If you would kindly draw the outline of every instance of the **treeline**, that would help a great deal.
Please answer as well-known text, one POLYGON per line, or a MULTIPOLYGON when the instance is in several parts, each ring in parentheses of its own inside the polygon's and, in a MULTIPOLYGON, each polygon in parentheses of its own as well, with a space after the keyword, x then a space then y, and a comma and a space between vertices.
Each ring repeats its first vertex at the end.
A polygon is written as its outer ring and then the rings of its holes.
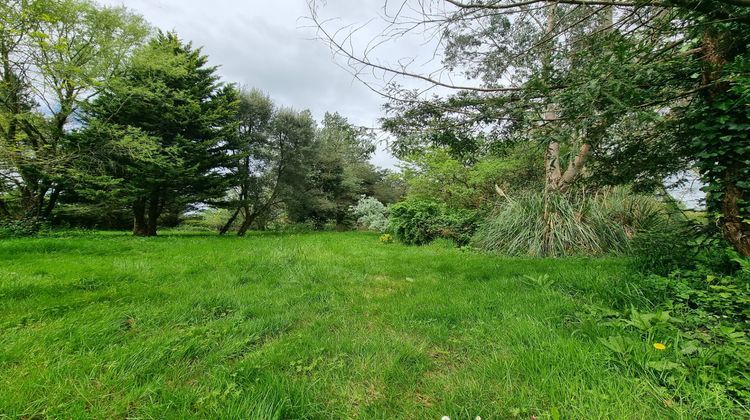
POLYGON ((392 202, 398 193, 388 174, 367 162, 376 150, 371 132, 355 127, 339 114, 327 114, 319 127, 309 112, 278 107, 262 91, 242 89, 222 81, 204 53, 175 34, 153 30, 142 18, 121 7, 103 7, 87 0, 12 0, 0 6, 0 101, 0 222, 20 233, 32 233, 45 223, 118 229, 132 224, 134 235, 153 236, 160 225, 176 225, 186 213, 213 208, 225 209, 228 214, 221 233, 234 229, 243 234, 252 227, 263 228, 272 219, 282 219, 290 223, 309 222, 319 227, 330 221, 344 226, 348 209, 362 193, 377 197, 384 202, 392 202))

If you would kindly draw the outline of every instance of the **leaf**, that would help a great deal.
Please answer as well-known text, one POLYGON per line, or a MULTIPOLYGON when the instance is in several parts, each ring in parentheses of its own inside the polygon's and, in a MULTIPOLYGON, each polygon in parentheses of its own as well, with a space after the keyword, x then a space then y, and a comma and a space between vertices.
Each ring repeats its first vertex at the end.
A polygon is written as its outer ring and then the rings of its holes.
POLYGON ((670 361, 662 360, 657 361, 651 361, 646 364, 650 368, 660 372, 677 369, 681 367, 681 365, 670 361))
POLYGON ((612 351, 619 354, 623 355, 629 353, 631 348, 629 340, 627 340, 622 336, 610 336, 606 339, 600 338, 599 341, 606 347, 612 351))

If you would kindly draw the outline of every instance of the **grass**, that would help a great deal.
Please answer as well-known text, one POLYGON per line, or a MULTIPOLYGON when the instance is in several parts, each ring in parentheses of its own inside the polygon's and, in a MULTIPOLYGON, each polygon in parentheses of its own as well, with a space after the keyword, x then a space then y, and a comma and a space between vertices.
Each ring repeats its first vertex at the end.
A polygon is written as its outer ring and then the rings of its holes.
POLYGON ((608 361, 608 350, 597 340, 598 328, 569 322, 582 303, 608 304, 604 301, 625 269, 622 259, 509 259, 476 254, 436 244, 423 247, 379 244, 377 235, 364 233, 266 234, 242 238, 178 234, 146 239, 111 233, 51 238, 0 241, 0 417, 278 418, 457 418, 548 418, 659 418, 675 415, 649 384, 615 368, 608 361))

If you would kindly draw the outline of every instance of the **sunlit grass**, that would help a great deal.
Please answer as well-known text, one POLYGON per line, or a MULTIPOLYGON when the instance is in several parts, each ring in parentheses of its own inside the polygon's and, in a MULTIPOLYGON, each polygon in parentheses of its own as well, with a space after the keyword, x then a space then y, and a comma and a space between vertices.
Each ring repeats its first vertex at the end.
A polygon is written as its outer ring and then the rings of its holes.
POLYGON ((602 304, 624 271, 621 259, 505 259, 440 246, 414 247, 380 243, 377 234, 333 233, 252 236, 244 239, 195 234, 172 234, 146 239, 111 233, 0 242, 0 413, 12 416, 88 417, 381 418, 471 418, 546 417, 558 411, 566 418, 660 418, 671 414, 649 385, 609 365, 606 350, 596 339, 597 327, 567 322, 583 301, 602 304), (547 274, 556 287, 545 287, 523 279, 547 274))

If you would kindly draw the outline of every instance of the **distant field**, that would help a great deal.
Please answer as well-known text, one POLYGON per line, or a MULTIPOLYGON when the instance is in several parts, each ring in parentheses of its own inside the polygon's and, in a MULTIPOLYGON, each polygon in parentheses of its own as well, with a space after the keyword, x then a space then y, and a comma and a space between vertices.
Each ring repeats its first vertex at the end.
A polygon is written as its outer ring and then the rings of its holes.
POLYGON ((607 305, 612 288, 625 271, 622 259, 533 260, 492 257, 442 246, 412 247, 379 244, 377 235, 363 233, 267 234, 242 238, 195 234, 167 234, 151 240, 110 233, 51 238, 0 241, 0 417, 189 418, 441 418, 532 418, 661 418, 675 415, 648 384, 610 366, 598 326, 583 326, 570 321, 583 302, 607 305), (525 280, 548 273, 552 285, 525 280))

